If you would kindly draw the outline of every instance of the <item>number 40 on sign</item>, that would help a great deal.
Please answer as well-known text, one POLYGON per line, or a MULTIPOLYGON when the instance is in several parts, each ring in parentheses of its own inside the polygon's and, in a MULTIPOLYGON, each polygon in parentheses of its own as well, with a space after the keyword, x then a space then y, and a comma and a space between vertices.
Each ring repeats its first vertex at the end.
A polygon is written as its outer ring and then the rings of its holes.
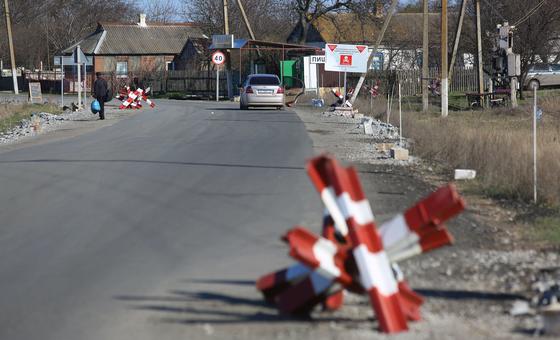
POLYGON ((222 65, 225 61, 226 59, 224 53, 220 52, 222 51, 217 51, 212 54, 212 62, 216 65, 222 65))

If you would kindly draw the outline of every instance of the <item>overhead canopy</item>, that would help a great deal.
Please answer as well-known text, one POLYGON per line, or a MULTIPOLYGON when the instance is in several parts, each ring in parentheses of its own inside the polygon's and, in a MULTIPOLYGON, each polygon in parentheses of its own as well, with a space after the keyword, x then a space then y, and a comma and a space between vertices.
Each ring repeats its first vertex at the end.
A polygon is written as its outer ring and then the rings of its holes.
MULTIPOLYGON (((271 49, 298 50, 303 50, 311 51, 316 50, 320 51, 322 49, 317 47, 313 46, 286 43, 266 41, 245 39, 235 39, 233 49, 264 49, 262 50, 271 49)), ((213 43, 208 49, 216 49, 213 43)))

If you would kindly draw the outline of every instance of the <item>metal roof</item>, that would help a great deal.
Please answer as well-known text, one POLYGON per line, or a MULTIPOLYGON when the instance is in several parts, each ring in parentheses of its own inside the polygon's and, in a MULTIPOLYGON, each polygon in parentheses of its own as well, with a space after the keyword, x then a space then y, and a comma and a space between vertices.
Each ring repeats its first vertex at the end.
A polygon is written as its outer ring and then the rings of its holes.
POLYGON ((65 53, 71 53, 75 46, 79 44, 85 54, 108 55, 161 55, 163 54, 174 55, 180 54, 188 39, 207 38, 198 27, 191 24, 149 24, 146 26, 140 26, 136 24, 100 23, 96 31, 78 43, 63 51, 65 53))
MULTIPOLYGON (((316 49, 316 46, 302 45, 287 43, 267 41, 257 40, 239 39, 235 39, 234 44, 232 49, 237 49, 254 47, 258 46, 264 49, 269 48, 275 48, 282 49, 280 48, 291 49, 305 49, 309 50, 316 49)), ((212 43, 208 49, 216 49, 212 43)))

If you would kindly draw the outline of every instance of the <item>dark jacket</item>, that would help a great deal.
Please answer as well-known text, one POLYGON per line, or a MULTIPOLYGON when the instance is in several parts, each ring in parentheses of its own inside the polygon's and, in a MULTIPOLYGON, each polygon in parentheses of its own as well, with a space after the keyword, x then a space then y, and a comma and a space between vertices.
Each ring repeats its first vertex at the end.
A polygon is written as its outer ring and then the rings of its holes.
POLYGON ((101 78, 97 78, 94 83, 93 90, 94 88, 94 96, 99 102, 103 101, 103 102, 107 101, 108 85, 105 79, 101 78))

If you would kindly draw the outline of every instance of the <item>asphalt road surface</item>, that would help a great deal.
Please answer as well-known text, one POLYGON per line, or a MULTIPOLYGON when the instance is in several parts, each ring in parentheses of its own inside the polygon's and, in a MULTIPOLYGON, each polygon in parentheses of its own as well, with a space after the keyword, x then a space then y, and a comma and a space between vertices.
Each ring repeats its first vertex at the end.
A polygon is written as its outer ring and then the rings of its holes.
MULTIPOLYGON (((259 110, 240 111, 232 104, 161 101, 155 110, 148 109, 112 125, 74 137, 0 153, 0 339, 163 339, 194 338, 214 333, 207 320, 226 319, 232 315, 221 315, 211 308, 196 310, 196 300, 237 302, 236 287, 251 286, 256 277, 287 261, 277 256, 287 251, 277 241, 278 235, 293 225, 305 221, 309 210, 321 214, 320 203, 303 169, 304 161, 312 155, 312 146, 303 124, 295 113, 289 111, 259 110)), ((248 303, 261 300, 255 291, 253 297, 242 300, 248 303)))

